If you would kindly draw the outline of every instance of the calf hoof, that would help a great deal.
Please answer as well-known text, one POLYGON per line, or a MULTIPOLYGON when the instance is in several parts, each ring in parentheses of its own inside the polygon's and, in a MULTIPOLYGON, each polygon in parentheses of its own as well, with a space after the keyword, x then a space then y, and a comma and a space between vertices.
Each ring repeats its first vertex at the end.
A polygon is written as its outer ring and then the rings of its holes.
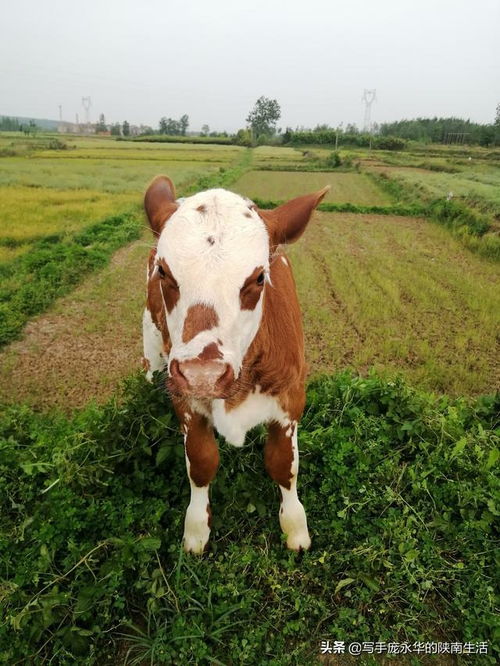
POLYGON ((186 517, 184 530, 183 545, 185 552, 202 555, 208 543, 210 532, 207 518, 199 519, 197 515, 188 510, 186 517))
POLYGON ((298 532, 292 535, 287 535, 287 548, 294 551, 304 551, 309 550, 311 544, 311 540, 307 530, 305 531, 298 532))
POLYGON ((183 543, 183 547, 186 553, 191 553, 197 555, 202 555, 207 547, 208 545, 208 540, 203 540, 199 538, 191 536, 184 536, 183 543))

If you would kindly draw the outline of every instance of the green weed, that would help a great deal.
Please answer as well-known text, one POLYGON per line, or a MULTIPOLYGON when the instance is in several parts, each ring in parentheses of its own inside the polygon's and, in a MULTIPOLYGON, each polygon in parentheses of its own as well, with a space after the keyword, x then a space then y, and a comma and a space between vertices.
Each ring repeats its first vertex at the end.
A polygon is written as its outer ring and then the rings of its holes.
MULTIPOLYGON (((119 654, 137 664, 146 659, 155 664, 184 663, 296 664, 313 663, 322 636, 343 640, 494 640, 498 627, 494 616, 495 566, 494 520, 498 512, 498 479, 493 471, 498 460, 498 397, 485 397, 472 401, 437 398, 408 388, 405 383, 343 374, 318 380, 309 386, 307 408, 300 428, 301 466, 299 485, 313 537, 313 550, 300 556, 285 550, 278 524, 278 490, 265 475, 262 459, 262 430, 258 428, 242 452, 221 443, 221 467, 212 488, 213 528, 210 552, 202 558, 183 555, 180 545, 184 512, 189 496, 181 435, 162 389, 137 377, 129 380, 124 396, 99 409, 91 406, 72 418, 35 413, 24 407, 7 408, 0 419, 1 534, 0 548, 1 596, 0 649, 5 662, 102 664, 108 658, 120 664, 119 654)), ((496 663, 493 655, 482 663, 496 663)))

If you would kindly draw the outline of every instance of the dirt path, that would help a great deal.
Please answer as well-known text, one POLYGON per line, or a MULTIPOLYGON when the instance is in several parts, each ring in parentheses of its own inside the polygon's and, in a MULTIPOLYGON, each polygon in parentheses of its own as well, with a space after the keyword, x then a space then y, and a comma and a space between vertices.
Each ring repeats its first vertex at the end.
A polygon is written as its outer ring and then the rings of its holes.
POLYGON ((142 239, 118 251, 105 269, 91 276, 73 292, 61 299, 46 313, 34 319, 26 326, 23 338, 7 347, 0 355, 0 401, 22 401, 41 408, 56 406, 67 408, 84 406, 89 400, 103 401, 114 391, 121 378, 139 368, 142 351, 141 321, 145 290, 145 265, 150 238, 146 232, 142 239))

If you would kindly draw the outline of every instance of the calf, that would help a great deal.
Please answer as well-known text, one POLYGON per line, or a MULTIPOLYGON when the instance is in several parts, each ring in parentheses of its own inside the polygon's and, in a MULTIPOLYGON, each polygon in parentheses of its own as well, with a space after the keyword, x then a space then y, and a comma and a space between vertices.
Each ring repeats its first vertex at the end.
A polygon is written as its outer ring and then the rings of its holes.
POLYGON ((290 264, 280 246, 297 240, 302 234, 314 210, 329 188, 294 199, 272 210, 260 210, 249 200, 221 188, 206 191, 176 202, 174 186, 168 177, 157 176, 145 194, 145 210, 158 244, 149 254, 147 304, 144 314, 144 364, 149 380, 154 371, 165 369, 167 387, 184 434, 186 466, 191 488, 191 500, 186 512, 184 532, 184 547, 187 552, 202 553, 209 540, 211 517, 208 488, 216 473, 219 457, 214 428, 237 448, 243 445, 247 431, 261 422, 269 426, 264 460, 267 471, 280 488, 282 497, 279 519, 290 550, 308 549, 311 543, 304 508, 297 496, 298 453, 297 426, 305 404, 305 376, 304 345, 300 311, 290 264))

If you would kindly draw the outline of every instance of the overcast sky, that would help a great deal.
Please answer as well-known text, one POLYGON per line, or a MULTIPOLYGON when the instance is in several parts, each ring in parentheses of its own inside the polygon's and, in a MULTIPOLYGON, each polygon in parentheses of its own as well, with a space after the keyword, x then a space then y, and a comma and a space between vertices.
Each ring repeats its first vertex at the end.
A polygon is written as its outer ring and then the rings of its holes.
POLYGON ((500 95, 500 0, 251 0, 244 3, 237 0, 83 0, 1 0, 0 25, 0 114, 57 119, 62 104, 63 118, 74 122, 76 112, 83 118, 82 95, 92 98, 91 121, 104 112, 107 122, 128 120, 157 127, 160 116, 178 117, 187 112, 192 130, 207 124, 213 129, 234 131, 245 125, 245 118, 260 95, 277 98, 282 110, 281 126, 353 123, 362 126, 364 111, 361 99, 365 88, 377 90, 377 99, 372 108, 372 121, 381 122, 420 116, 458 116, 481 122, 492 122, 500 95))

